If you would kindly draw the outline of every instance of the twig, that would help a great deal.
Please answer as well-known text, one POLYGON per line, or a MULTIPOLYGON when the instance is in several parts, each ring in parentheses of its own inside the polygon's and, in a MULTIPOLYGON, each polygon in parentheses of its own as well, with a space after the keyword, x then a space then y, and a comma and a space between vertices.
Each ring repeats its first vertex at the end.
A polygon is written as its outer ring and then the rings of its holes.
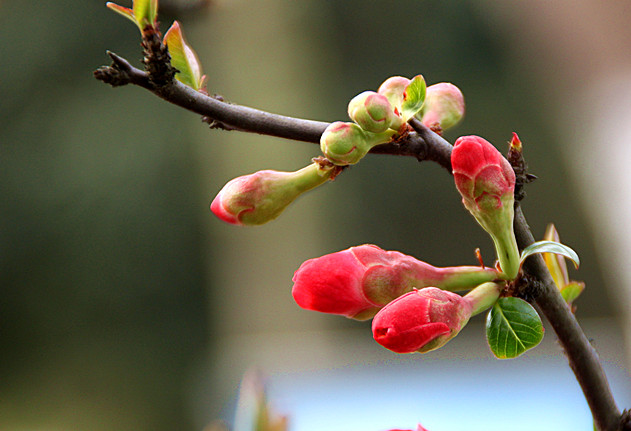
MULTIPOLYGON (((213 98, 173 80, 160 86, 154 84, 147 73, 130 65, 128 61, 112 53, 108 53, 113 61, 112 66, 99 68, 94 74, 97 79, 115 85, 133 84, 149 90, 164 100, 238 130, 307 142, 318 143, 321 135, 329 123, 295 118, 274 114, 244 106, 232 104, 213 98)), ((582 389, 592 413, 596 425, 600 431, 630 431, 628 414, 622 417, 617 407, 597 354, 589 342, 569 308, 560 295, 541 257, 537 255, 528 259, 524 266, 525 271, 537 281, 541 289, 535 301, 550 322, 568 358, 569 363, 582 389)), ((418 120, 412 119, 409 123, 413 130, 393 142, 374 147, 371 153, 412 156, 418 159, 434 161, 451 173, 451 144, 426 127, 418 120)), ((520 207, 516 207, 515 229, 518 245, 522 249, 533 243, 534 239, 520 207)))

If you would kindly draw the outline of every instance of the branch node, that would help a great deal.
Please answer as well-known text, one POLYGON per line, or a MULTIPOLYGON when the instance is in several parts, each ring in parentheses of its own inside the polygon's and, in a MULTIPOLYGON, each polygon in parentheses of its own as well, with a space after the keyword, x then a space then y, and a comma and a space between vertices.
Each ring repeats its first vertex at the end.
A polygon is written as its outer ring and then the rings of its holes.
POLYGON ((126 60, 107 50, 107 54, 112 58, 113 62, 111 66, 103 66, 94 71, 93 74, 96 79, 101 81, 114 87, 126 85, 132 81, 128 71, 131 69, 131 65, 126 60))
POLYGON ((517 150, 511 146, 507 158, 512 167, 516 175, 515 190, 514 194, 516 203, 522 201, 526 196, 525 185, 533 181, 537 178, 535 175, 528 173, 528 166, 523 156, 521 149, 517 150))
POLYGON ((531 303, 535 302, 541 295, 546 286, 535 276, 523 272, 522 275, 512 282, 509 285, 505 293, 506 295, 520 298, 531 303))
POLYGON ((157 87, 162 87, 171 83, 177 71, 171 64, 171 58, 167 47, 163 44, 160 32, 156 27, 149 25, 143 29, 141 47, 142 45, 144 57, 142 61, 149 76, 151 83, 157 87))

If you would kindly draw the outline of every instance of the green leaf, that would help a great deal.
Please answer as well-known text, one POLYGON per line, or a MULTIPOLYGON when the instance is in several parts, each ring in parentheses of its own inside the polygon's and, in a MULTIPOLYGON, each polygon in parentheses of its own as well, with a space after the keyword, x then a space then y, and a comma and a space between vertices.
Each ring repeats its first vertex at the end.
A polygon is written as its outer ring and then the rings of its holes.
POLYGON ((135 16, 134 17, 134 12, 130 9, 116 4, 112 2, 107 2, 105 6, 130 20, 142 30, 142 29, 138 23, 135 16))
POLYGON ((552 241, 541 241, 534 243, 524 249, 521 254, 520 263, 521 265, 531 255, 539 253, 552 253, 561 255, 569 259, 574 263, 577 269, 580 264, 580 260, 577 253, 568 246, 552 241))
POLYGON ((426 84, 422 75, 416 75, 411 81, 405 89, 403 96, 403 101, 401 107, 401 115, 404 121, 406 122, 418 112, 420 111, 424 104, 426 93, 426 84))
POLYGON ((201 66, 196 54, 185 41, 180 25, 176 20, 171 27, 166 33, 164 37, 164 42, 168 47, 171 58, 171 63, 178 71, 175 76, 179 81, 186 85, 191 87, 196 90, 200 89, 202 85, 202 77, 201 66))
POLYGON ((499 299, 487 315, 486 327, 487 341, 494 355, 500 359, 508 359, 516 357, 539 344, 543 337, 544 329, 540 317, 532 306, 527 302, 521 299, 512 297, 508 297, 499 299))
POLYGON ((585 283, 573 281, 568 284, 562 288, 560 292, 562 296, 566 303, 571 304, 583 291, 585 287, 585 283))
POLYGON ((141 28, 143 28, 148 25, 151 25, 155 23, 157 19, 158 0, 133 0, 133 10, 136 20, 141 28))

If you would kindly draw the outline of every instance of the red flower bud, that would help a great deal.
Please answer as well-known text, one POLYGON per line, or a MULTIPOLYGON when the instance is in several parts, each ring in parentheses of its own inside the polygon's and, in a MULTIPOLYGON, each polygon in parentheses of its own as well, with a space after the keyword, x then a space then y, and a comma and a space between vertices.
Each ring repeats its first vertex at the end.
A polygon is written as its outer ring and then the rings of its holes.
POLYGON ((519 257, 513 230, 515 173, 509 163, 495 147, 483 138, 476 136, 465 136, 459 138, 454 145, 451 158, 453 172, 456 186, 463 198, 463 203, 480 224, 493 238, 503 272, 511 279, 516 277, 519 266, 519 257))
POLYGON ((514 191, 515 181, 515 174, 509 163, 495 147, 483 138, 476 136, 465 136, 457 139, 451 156, 453 172, 457 188, 460 192, 466 205, 488 208, 502 207, 502 197, 507 194, 512 195, 514 191))
POLYGON ((444 345, 460 331, 468 321, 473 311, 472 304, 459 295, 433 287, 429 287, 416 291, 410 292, 389 303, 374 317, 372 325, 373 337, 379 344, 397 353, 428 352, 444 345))
POLYGON ((299 306, 306 309, 327 313, 342 315, 360 320, 369 319, 388 302, 415 288, 435 286, 453 290, 468 290, 480 284, 497 278, 498 274, 495 269, 466 266, 438 268, 396 251, 385 251, 375 245, 363 245, 305 261, 294 274, 293 297, 299 306))

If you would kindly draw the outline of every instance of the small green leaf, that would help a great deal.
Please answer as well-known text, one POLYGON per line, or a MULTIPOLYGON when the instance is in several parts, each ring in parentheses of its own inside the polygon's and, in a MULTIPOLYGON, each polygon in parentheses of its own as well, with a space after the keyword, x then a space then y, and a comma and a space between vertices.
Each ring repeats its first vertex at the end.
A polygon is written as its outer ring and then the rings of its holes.
POLYGON ((566 303, 570 304, 579 297, 578 296, 583 292, 585 287, 585 283, 573 281, 563 287, 560 292, 562 296, 566 303))
POLYGON ((157 21, 157 16, 158 0, 133 0, 133 11, 139 26, 143 28, 148 25, 152 25, 157 21))
POLYGON ((134 12, 130 9, 116 4, 112 2, 107 2, 105 6, 130 20, 142 30, 142 29, 138 23, 135 16, 134 17, 134 12))
POLYGON ((411 81, 405 89, 403 96, 403 101, 401 107, 401 115, 404 121, 407 121, 420 111, 424 104, 426 93, 426 84, 422 75, 416 75, 411 81))
POLYGON ((196 90, 200 89, 202 85, 202 78, 201 66, 196 54, 185 41, 181 28, 177 20, 166 33, 164 37, 164 41, 168 48, 171 56, 171 63, 178 71, 175 76, 179 81, 186 85, 191 87, 196 90))
POLYGON ((516 357, 539 344, 543 337, 544 329, 539 316, 532 306, 527 302, 521 299, 512 297, 506 297, 498 300, 487 315, 486 327, 487 341, 494 355, 500 359, 508 359, 516 357))
POLYGON ((521 254, 520 263, 521 265, 531 255, 539 253, 552 253, 561 255, 569 259, 574 263, 577 269, 580 264, 580 260, 576 252, 567 246, 553 241, 541 241, 534 243, 524 249, 521 254))

